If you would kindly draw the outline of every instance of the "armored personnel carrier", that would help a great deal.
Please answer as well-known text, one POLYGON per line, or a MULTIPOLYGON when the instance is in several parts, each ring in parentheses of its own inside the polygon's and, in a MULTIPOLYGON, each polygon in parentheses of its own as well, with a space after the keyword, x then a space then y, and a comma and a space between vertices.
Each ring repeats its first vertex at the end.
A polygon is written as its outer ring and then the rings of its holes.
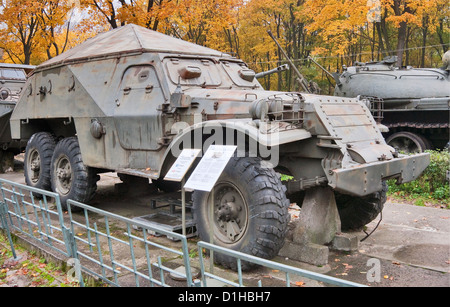
POLYGON ((15 154, 19 153, 21 146, 20 142, 15 142, 11 139, 10 126, 9 120, 12 113, 21 93, 26 82, 27 73, 34 69, 34 66, 0 63, 0 172, 4 171, 5 165, 11 165, 15 154))
POLYGON ((359 63, 355 66, 346 68, 342 74, 336 77, 337 84, 334 95, 342 97, 351 97, 364 96, 373 100, 382 102, 385 106, 376 106, 377 112, 380 116, 381 123, 389 128, 389 132, 385 134, 387 143, 398 150, 406 152, 423 152, 428 149, 444 149, 449 141, 450 101, 450 50, 444 55, 444 67, 437 69, 427 68, 421 69, 409 67, 400 68, 393 66, 396 61, 395 57, 388 58, 381 62, 359 63))
MULTIPOLYGON (((267 258, 275 257, 283 244, 290 216, 288 212, 289 201, 286 195, 319 187, 330 189, 352 200, 339 203, 343 228, 361 227, 377 216, 386 200, 386 178, 396 178, 400 183, 416 179, 429 163, 429 154, 402 156, 386 144, 365 102, 354 98, 340 98, 298 93, 274 92, 264 90, 256 78, 256 74, 242 61, 225 54, 133 25, 128 25, 95 37, 67 52, 40 65, 28 81, 11 118, 12 138, 27 142, 25 157, 25 178, 28 185, 54 191, 60 195, 63 205, 69 198, 87 204, 94 195, 99 173, 113 171, 123 176, 133 176, 150 179, 170 190, 171 185, 163 180, 182 149, 194 148, 206 151, 212 144, 237 146, 237 151, 214 186, 214 198, 208 192, 194 191, 192 196, 194 213, 200 238, 236 250, 267 258), (279 173, 291 175, 294 179, 286 185, 282 184, 279 173)), ((216 261, 229 266, 229 257, 216 255, 216 261)))

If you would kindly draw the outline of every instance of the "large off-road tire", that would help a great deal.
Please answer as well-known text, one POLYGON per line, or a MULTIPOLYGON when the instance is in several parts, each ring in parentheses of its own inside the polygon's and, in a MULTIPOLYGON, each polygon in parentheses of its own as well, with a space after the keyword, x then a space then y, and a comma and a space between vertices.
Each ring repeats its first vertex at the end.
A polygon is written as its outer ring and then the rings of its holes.
POLYGON ((14 160, 15 156, 13 152, 8 150, 4 150, 0 148, 0 174, 6 172, 7 172, 12 169, 13 171, 14 167, 14 160))
POLYGON ((49 191, 51 190, 51 177, 50 173, 52 156, 55 148, 55 138, 49 133, 45 132, 41 132, 33 135, 28 142, 26 148, 24 160, 24 169, 25 181, 28 186, 49 191))
MULTIPOLYGON (((200 239, 211 243, 210 236, 212 232, 214 244, 233 250, 268 259, 275 257, 283 245, 290 216, 288 212, 289 202, 285 194, 286 188, 282 185, 279 175, 272 169, 261 167, 262 160, 257 158, 240 158, 234 157, 230 161, 216 184, 212 193, 197 191, 193 193, 194 215, 200 239), (213 220, 210 219, 211 209, 210 197, 213 193, 213 220)), ((214 253, 215 262, 228 268, 236 270, 236 259, 222 254, 214 253)), ((242 270, 249 270, 255 266, 243 261, 242 270)))
POLYGON ((357 197, 335 193, 337 205, 341 221, 341 229, 345 231, 354 230, 361 230, 366 225, 375 219, 381 212, 387 199, 388 186, 386 182, 383 182, 383 189, 380 191, 364 197, 357 197))
MULTIPOLYGON (((84 165, 82 160, 81 153, 78 141, 76 137, 64 138, 56 145, 52 159, 51 166, 51 176, 52 188, 54 192, 59 194, 62 207, 65 211, 67 208, 67 200, 71 199, 72 200, 87 204, 93 197, 97 189, 97 183, 99 177, 94 170, 84 165)), ((75 212, 79 208, 73 208, 75 212)))

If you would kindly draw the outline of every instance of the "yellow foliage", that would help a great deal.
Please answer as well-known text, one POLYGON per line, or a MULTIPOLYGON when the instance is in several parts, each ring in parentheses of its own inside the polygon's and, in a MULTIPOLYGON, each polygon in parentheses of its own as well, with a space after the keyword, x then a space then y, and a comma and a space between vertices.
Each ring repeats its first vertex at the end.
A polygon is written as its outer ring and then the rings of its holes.
POLYGON ((41 0, 16 0, 12 1, 8 0, 1 1, 0 19, 2 22, 2 27, 0 27, 0 48, 4 50, 3 57, 5 61, 14 63, 35 64, 39 64, 46 60, 63 52, 76 44, 83 35, 68 28, 71 19, 74 6, 74 1, 68 0, 55 0, 51 1, 41 0))
MULTIPOLYGON (((221 51, 234 53, 249 63, 253 69, 260 71, 270 69, 286 62, 275 43, 266 33, 270 29, 285 50, 300 66, 309 54, 323 59, 321 65, 337 68, 337 61, 356 60, 353 54, 369 54, 366 60, 373 56, 376 46, 380 43, 374 20, 382 20, 386 30, 384 41, 391 49, 395 47, 396 32, 400 25, 408 25, 411 34, 420 34, 424 27, 430 34, 439 33, 443 37, 448 36, 448 21, 449 9, 448 0, 1 0, 0 5, 0 48, 4 50, 2 60, 10 62, 38 64, 67 50, 100 32, 132 23, 221 51)), ((269 88, 280 88, 280 82, 287 82, 288 73, 271 75, 264 80, 269 88)))

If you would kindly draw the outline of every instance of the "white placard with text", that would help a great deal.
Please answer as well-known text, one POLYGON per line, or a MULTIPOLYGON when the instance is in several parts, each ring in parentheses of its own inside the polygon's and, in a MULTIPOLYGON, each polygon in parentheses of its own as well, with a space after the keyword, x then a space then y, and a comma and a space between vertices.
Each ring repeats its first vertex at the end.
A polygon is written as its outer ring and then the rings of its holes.
POLYGON ((234 154, 238 146, 211 145, 183 188, 190 190, 198 190, 210 192, 219 178, 231 158, 234 154))
POLYGON ((200 149, 184 149, 171 168, 164 179, 168 181, 172 181, 181 182, 184 177, 195 160, 201 151, 200 149))

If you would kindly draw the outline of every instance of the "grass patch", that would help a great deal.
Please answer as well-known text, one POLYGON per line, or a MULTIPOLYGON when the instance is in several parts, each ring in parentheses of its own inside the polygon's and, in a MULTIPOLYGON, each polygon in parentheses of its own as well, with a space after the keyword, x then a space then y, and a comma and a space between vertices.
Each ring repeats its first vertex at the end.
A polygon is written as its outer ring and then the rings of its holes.
MULTIPOLYGON (((429 165, 417 180, 399 185, 397 185, 395 179, 388 181, 389 188, 388 197, 393 200, 401 202, 405 202, 420 206, 429 206, 450 209, 450 186, 448 176, 448 172, 450 172, 450 152, 446 151, 428 151, 431 155, 431 160, 429 165)), ((292 176, 281 174, 281 180, 286 182, 294 178, 292 176)))
POLYGON ((59 267, 50 262, 47 262, 44 258, 36 256, 34 253, 28 251, 17 245, 14 246, 16 250, 17 255, 21 255, 19 261, 13 261, 13 256, 7 239, 3 232, 0 232, 0 285, 4 285, 8 286, 15 276, 22 276, 28 280, 28 287, 71 287, 78 286, 78 284, 72 283, 67 280, 67 274, 59 267))
POLYGON ((450 209, 450 187, 447 174, 450 170, 450 152, 446 151, 428 151, 431 155, 431 161, 429 165, 417 180, 399 185, 395 184, 395 180, 388 180, 389 188, 388 196, 395 200, 404 201, 420 206, 430 206, 450 209))

